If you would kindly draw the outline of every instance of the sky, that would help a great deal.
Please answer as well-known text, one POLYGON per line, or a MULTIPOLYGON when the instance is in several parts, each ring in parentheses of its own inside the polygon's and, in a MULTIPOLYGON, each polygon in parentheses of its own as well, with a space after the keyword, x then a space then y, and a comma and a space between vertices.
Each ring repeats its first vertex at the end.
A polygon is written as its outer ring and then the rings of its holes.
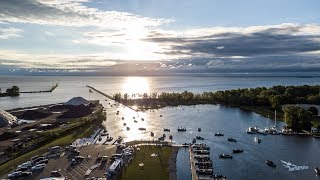
POLYGON ((0 0, 0 75, 75 75, 126 75, 184 73, 287 72, 308 72, 320 70, 320 25, 319 0, 243 0, 239 1, 227 0, 115 0, 0 0))

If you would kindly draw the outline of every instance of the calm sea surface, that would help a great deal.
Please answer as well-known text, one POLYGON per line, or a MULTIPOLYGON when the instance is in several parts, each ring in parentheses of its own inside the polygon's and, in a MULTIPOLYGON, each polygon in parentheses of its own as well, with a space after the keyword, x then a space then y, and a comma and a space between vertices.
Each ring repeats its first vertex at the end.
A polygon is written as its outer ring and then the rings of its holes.
MULTIPOLYGON (((9 97, 0 98, 0 109, 8 109, 54 103, 64 102, 75 96, 81 96, 92 99, 99 99, 107 110, 107 120, 104 124, 114 138, 121 135, 128 141, 142 139, 153 139, 149 136, 151 131, 155 133, 155 138, 162 136, 164 127, 172 130, 166 136, 173 135, 173 141, 178 143, 191 142, 194 137, 199 135, 205 138, 203 142, 211 146, 211 156, 213 160, 215 173, 225 175, 230 179, 320 179, 314 172, 314 166, 320 166, 320 140, 309 137, 283 136, 279 135, 258 136, 263 140, 261 144, 254 143, 254 139, 258 135, 248 135, 244 130, 250 126, 257 126, 264 128, 275 124, 272 120, 260 116, 254 113, 242 111, 236 108, 231 108, 215 105, 202 105, 185 107, 165 108, 158 110, 137 113, 121 105, 108 105, 115 103, 95 93, 89 94, 85 85, 91 85, 102 91, 111 94, 119 92, 123 93, 164 92, 162 91, 179 92, 186 90, 194 92, 213 91, 228 89, 280 85, 301 85, 305 84, 314 85, 319 84, 320 78, 276 77, 0 77, 0 86, 2 90, 13 85, 18 85, 22 91, 35 90, 46 90, 59 81, 59 86, 53 93, 33 94, 22 94, 18 97, 13 98, 9 97), (217 158, 219 153, 231 153, 234 148, 244 149, 244 153, 234 155, 233 160, 217 158), (281 160, 300 166, 305 165, 310 169, 295 171, 290 171, 282 165, 281 160), (278 166, 274 169, 269 167, 263 162, 267 159, 274 161, 278 166), (186 128, 187 132, 177 133, 178 125, 186 128), (227 142, 226 137, 231 137, 237 139, 236 143, 227 142), (214 137, 215 132, 225 133, 225 137, 214 137), (123 125, 124 121, 130 128, 129 132, 123 125), (139 127, 144 127, 148 131, 138 131, 139 127), (139 120, 134 124, 133 117, 139 120), (196 131, 198 127, 202 128, 201 132, 196 131), (115 115, 119 109, 121 115, 115 115), (121 120, 122 116, 126 120, 121 120)), ((178 180, 191 179, 188 153, 187 149, 181 149, 178 154, 177 169, 178 180)), ((277 126, 279 130, 284 124, 279 122, 277 126)))

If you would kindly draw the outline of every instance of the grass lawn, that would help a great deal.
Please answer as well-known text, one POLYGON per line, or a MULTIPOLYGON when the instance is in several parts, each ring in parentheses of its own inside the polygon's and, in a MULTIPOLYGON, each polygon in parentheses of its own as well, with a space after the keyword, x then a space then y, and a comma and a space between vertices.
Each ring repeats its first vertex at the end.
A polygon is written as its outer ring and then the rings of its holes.
POLYGON ((129 180, 146 180, 150 179, 155 180, 165 180, 169 179, 169 169, 168 171, 169 163, 169 159, 171 155, 173 148, 171 147, 146 146, 145 146, 139 146, 140 150, 137 150, 132 160, 129 164, 128 167, 124 167, 121 174, 118 179, 129 180), (150 156, 154 153, 158 155, 157 157, 152 157, 150 156), (139 166, 140 163, 144 163, 144 166, 142 167, 139 166))

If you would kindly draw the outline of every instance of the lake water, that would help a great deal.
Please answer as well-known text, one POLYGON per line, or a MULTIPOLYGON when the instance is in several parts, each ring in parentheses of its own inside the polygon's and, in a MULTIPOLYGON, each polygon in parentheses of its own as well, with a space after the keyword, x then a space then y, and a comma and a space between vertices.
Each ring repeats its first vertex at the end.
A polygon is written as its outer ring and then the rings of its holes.
MULTIPOLYGON (((318 179, 313 170, 315 166, 320 166, 320 140, 309 137, 283 136, 279 135, 258 136, 263 140, 261 144, 254 143, 254 139, 258 135, 249 135, 244 131, 250 126, 258 126, 262 128, 273 125, 273 121, 250 112, 246 112, 235 108, 231 108, 215 105, 203 105, 184 107, 166 108, 144 112, 135 112, 121 105, 110 105, 115 103, 109 100, 96 93, 91 93, 90 99, 99 99, 107 111, 107 121, 103 123, 113 137, 123 136, 126 141, 145 139, 153 139, 150 135, 151 131, 155 133, 155 138, 162 136, 164 127, 172 130, 167 136, 171 134, 175 143, 191 142, 194 137, 199 135, 205 138, 203 142, 209 145, 215 173, 224 175, 231 179, 318 179), (306 165, 310 169, 291 172, 281 164, 280 160, 299 165, 306 165), (217 158, 219 153, 231 153, 234 148, 244 149, 244 153, 234 155, 233 160, 217 158), (275 169, 268 167, 265 163, 266 158, 273 161, 278 165, 275 169), (237 139, 236 143, 227 142, 226 137, 231 137, 237 139), (178 125, 186 128, 187 132, 177 132, 178 125), (225 133, 225 137, 214 137, 215 132, 225 133), (123 125, 124 121, 130 128, 129 132, 123 125), (138 131, 139 127, 144 127, 148 131, 138 131), (198 127, 202 128, 201 132, 196 131, 198 127), (116 111, 120 111, 120 115, 116 115, 116 111), (134 123, 133 117, 139 121, 134 123), (126 120, 121 120, 122 116, 126 120)), ((53 93, 35 94, 23 94, 19 97, 12 98, 8 97, 0 98, 0 109, 7 109, 36 105, 63 102, 75 96, 89 97, 88 89, 84 85, 91 85, 109 94, 120 92, 134 93, 171 91, 180 92, 186 90, 196 92, 211 91, 247 87, 282 85, 297 85, 308 84, 312 85, 320 83, 320 78, 272 77, 0 77, 0 87, 5 88, 16 84, 23 90, 49 89, 50 86, 58 81, 60 85, 53 93)), ((188 151, 182 148, 178 153, 177 170, 178 180, 191 179, 188 151)), ((284 124, 279 122, 277 126, 279 130, 284 124)))

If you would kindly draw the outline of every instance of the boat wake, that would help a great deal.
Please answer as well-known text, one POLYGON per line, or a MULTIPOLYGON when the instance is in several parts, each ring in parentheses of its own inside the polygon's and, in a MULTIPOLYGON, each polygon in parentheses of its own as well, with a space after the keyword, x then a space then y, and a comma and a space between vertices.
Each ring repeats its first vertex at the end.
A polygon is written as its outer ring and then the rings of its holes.
POLYGON ((310 167, 306 166, 300 166, 293 164, 292 163, 281 160, 282 163, 285 168, 288 168, 289 171, 293 171, 306 170, 310 167))

